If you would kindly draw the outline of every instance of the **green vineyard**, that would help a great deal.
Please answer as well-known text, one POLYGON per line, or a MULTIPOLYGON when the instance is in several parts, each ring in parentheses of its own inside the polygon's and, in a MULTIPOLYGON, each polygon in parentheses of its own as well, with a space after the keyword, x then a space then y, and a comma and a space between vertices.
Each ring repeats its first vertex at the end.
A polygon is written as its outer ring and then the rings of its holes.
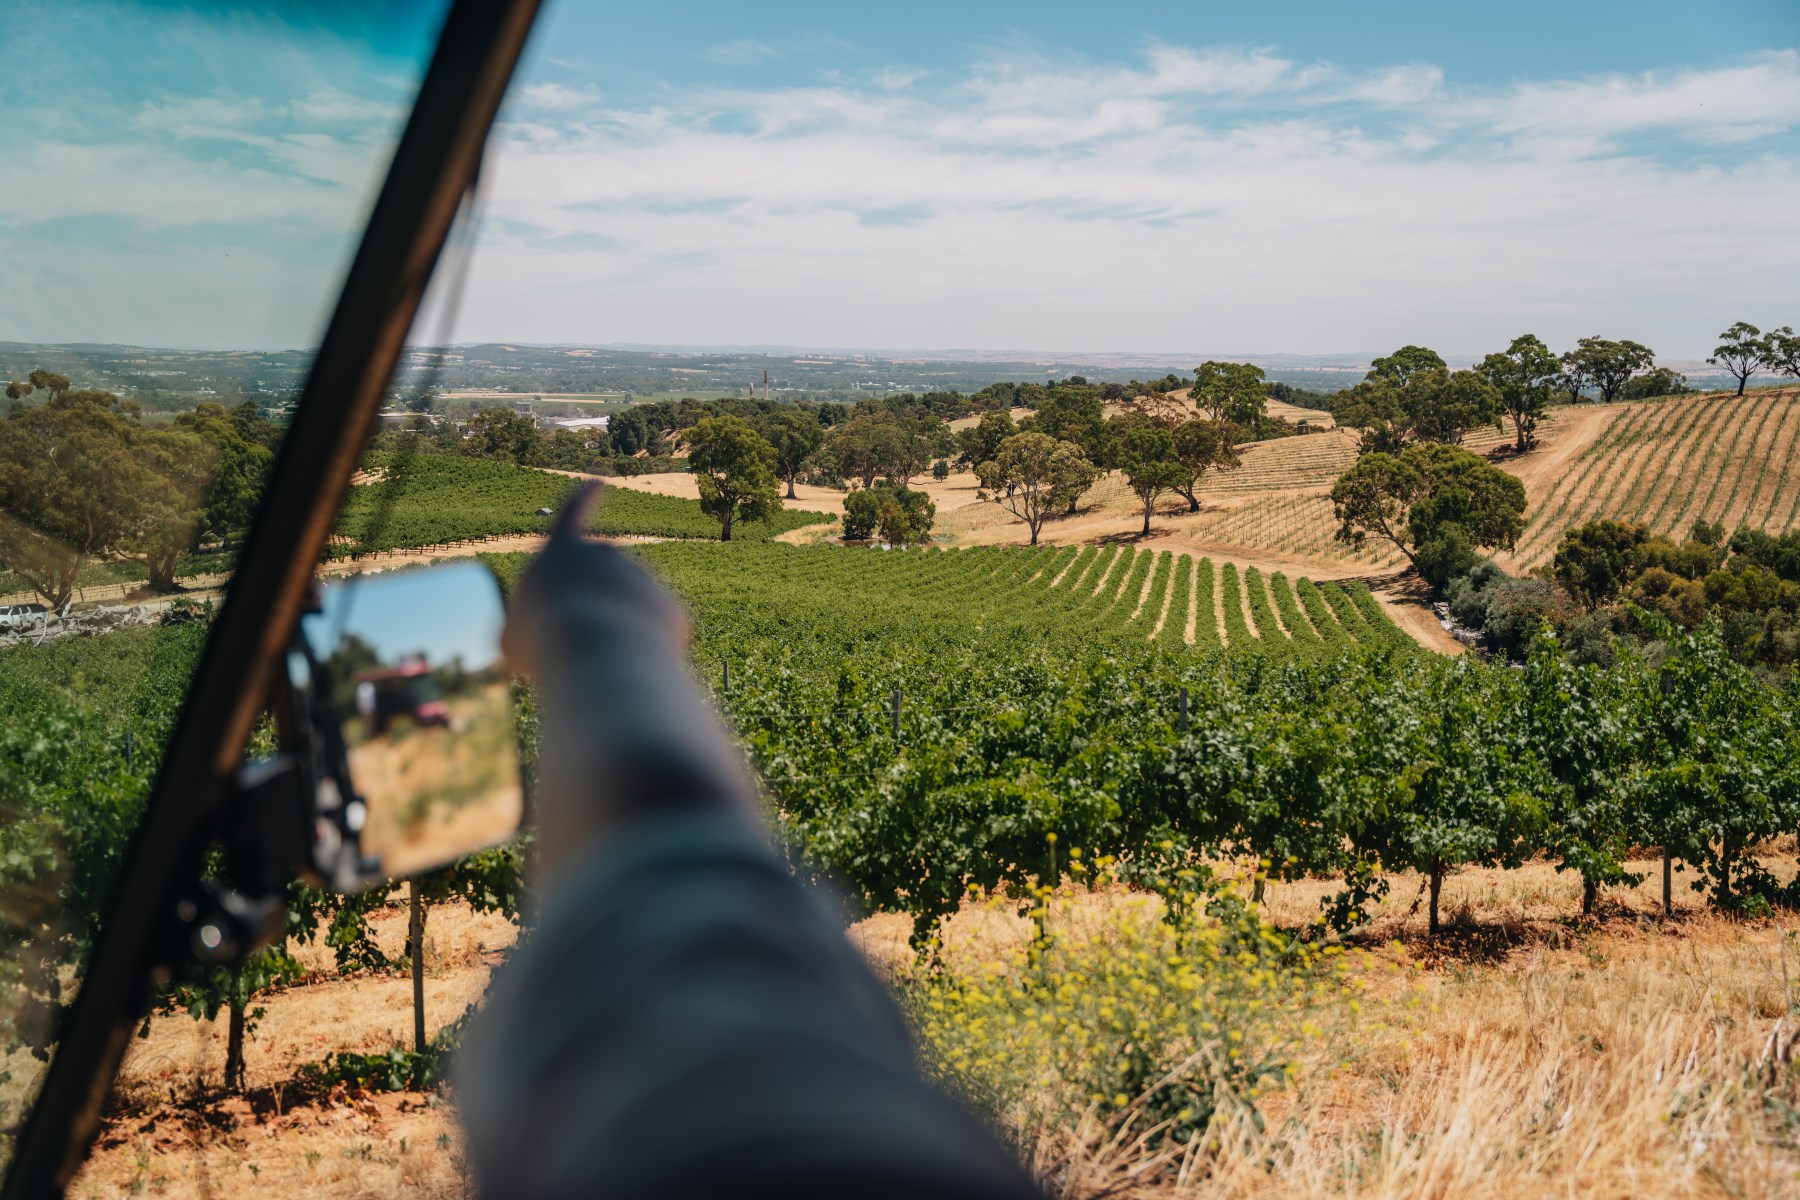
MULTIPOLYGON (((558 508, 580 484, 575 478, 498 461, 454 455, 422 454, 401 462, 378 455, 370 465, 378 471, 398 473, 401 486, 389 506, 389 477, 353 489, 338 522, 335 552, 345 554, 451 545, 504 536, 543 533, 550 520, 538 510, 558 508)), ((719 523, 702 512, 696 501, 611 486, 597 506, 589 524, 594 533, 610 536, 717 539, 719 523)), ((766 522, 740 524, 734 528, 734 540, 765 540, 788 530, 835 519, 828 513, 783 509, 766 522)))
POLYGON ((1239 578, 1235 564, 1224 564, 1224 589, 1214 589, 1215 564, 1207 559, 1125 546, 1019 547, 890 552, 774 544, 752 548, 689 546, 644 552, 683 593, 707 598, 703 611, 718 607, 762 612, 764 619, 781 625, 799 620, 798 614, 841 608, 851 596, 864 624, 953 626, 992 631, 1006 629, 1025 639, 1042 629, 1079 629, 1090 640, 1154 644, 1168 650, 1237 648, 1299 655, 1355 646, 1410 649, 1413 641, 1392 623, 1364 585, 1294 581, 1279 573, 1266 577, 1253 568, 1239 578))
MULTIPOLYGON (((1633 846, 1662 846, 1699 875, 1720 905, 1799 901, 1745 860, 1747 849, 1790 828, 1800 808, 1800 773, 1783 764, 1800 724, 1791 696, 1727 657, 1715 628, 1677 637, 1666 659, 1600 670, 1572 665, 1549 643, 1524 668, 1426 654, 1390 623, 1368 591, 1127 546, 886 552, 842 548, 664 543, 632 551, 682 596, 694 619, 696 668, 758 771, 798 868, 834 882, 868 910, 895 909, 930 918, 954 910, 966 886, 1015 886, 1056 873, 1056 844, 1129 859, 1159 845, 1210 858, 1257 857, 1280 878, 1339 876, 1345 886, 1325 915, 1350 922, 1392 871, 1419 870, 1438 880, 1458 865, 1513 866, 1540 856, 1579 875, 1589 892, 1628 880, 1621 865, 1633 846)), ((523 566, 521 555, 494 560, 503 575, 523 566)))

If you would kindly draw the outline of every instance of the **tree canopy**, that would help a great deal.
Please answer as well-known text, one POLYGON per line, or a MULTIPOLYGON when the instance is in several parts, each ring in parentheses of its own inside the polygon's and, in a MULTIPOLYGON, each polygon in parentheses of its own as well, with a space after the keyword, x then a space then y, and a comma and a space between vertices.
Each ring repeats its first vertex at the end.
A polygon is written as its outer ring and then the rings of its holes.
POLYGON ((1208 361, 1194 369, 1195 381, 1187 394, 1214 421, 1225 421, 1255 430, 1266 411, 1267 392, 1264 371, 1253 364, 1208 361))
POLYGON ((698 486, 700 508, 721 523, 721 541, 730 541, 733 527, 738 521, 759 521, 782 508, 776 473, 777 452, 747 421, 735 416, 704 417, 688 431, 689 464, 698 486))
POLYGON ((1770 369, 1792 377, 1800 377, 1800 336, 1789 325, 1770 330, 1764 337, 1765 349, 1764 360, 1770 369))
POLYGON ((504 408, 493 407, 480 410, 469 419, 461 450, 470 456, 507 461, 526 466, 535 465, 540 461, 536 423, 529 417, 504 408))
POLYGON ((1198 489, 1205 472, 1213 468, 1235 469, 1240 462, 1228 434, 1229 427, 1217 421, 1195 418, 1176 426, 1171 432, 1175 460, 1183 467, 1183 478, 1173 486, 1187 500, 1190 512, 1199 512, 1198 489))
POLYGON ((796 499, 795 481, 824 443, 824 429, 813 414, 805 410, 788 407, 765 414, 756 424, 757 432, 774 448, 777 471, 786 484, 786 499, 796 499))
POLYGON ((1175 488, 1187 478, 1187 470, 1177 458, 1175 442, 1168 431, 1149 423, 1127 426, 1118 436, 1117 450, 1120 467, 1131 489, 1141 502, 1143 521, 1141 534, 1148 535, 1155 502, 1160 495, 1175 488))
POLYGON ((958 461, 972 469, 994 459, 1002 443, 1016 434, 1018 430, 1009 411, 997 410, 983 415, 976 424, 957 433, 958 461))
POLYGON ((1360 447, 1363 452, 1394 453, 1415 442, 1459 443, 1468 432, 1485 424, 1500 428, 1503 404, 1500 392, 1481 374, 1474 371, 1450 371, 1435 351, 1408 345, 1388 357, 1375 359, 1363 382, 1336 396, 1332 411, 1339 424, 1361 430, 1360 447))
POLYGON ((183 430, 147 430, 141 423, 139 406, 107 392, 72 390, 65 386, 43 387, 52 397, 44 404, 16 408, 0 425, 0 564, 26 579, 51 608, 63 608, 72 598, 80 568, 96 557, 139 557, 169 570, 155 581, 172 587, 173 567, 165 552, 170 544, 186 550, 198 522, 210 456, 204 440, 183 430))
POLYGON ((1654 354, 1649 348, 1631 340, 1611 340, 1594 336, 1579 339, 1576 348, 1564 354, 1561 359, 1566 386, 1571 392, 1571 400, 1577 400, 1584 388, 1592 387, 1598 391, 1602 402, 1610 403, 1618 398, 1621 390, 1632 376, 1654 366, 1654 354))
POLYGON ((1476 370, 1498 393, 1502 410, 1514 425, 1516 451, 1523 454, 1535 446, 1537 424, 1548 404, 1560 366, 1558 359, 1539 338, 1530 333, 1514 338, 1505 351, 1487 355, 1476 370))
POLYGON ((1038 544, 1041 528, 1053 511, 1079 497, 1093 483, 1098 471, 1075 443, 1035 432, 1023 432, 1008 438, 999 445, 993 458, 978 465, 976 471, 981 488, 979 497, 996 503, 1026 523, 1032 545, 1038 544))
POLYGON ((1641 524, 1602 519, 1565 530, 1552 559, 1551 574, 1572 598, 1589 609, 1610 603, 1618 597, 1633 572, 1636 552, 1650 537, 1647 527, 1641 524))
POLYGON ((1743 395, 1749 378, 1767 363, 1770 347, 1758 327, 1739 320, 1720 334, 1720 343, 1706 361, 1721 366, 1738 379, 1737 395, 1743 395))
POLYGON ((1446 543, 1462 542, 1469 546, 1510 549, 1523 529, 1525 497, 1523 482, 1464 448, 1434 443, 1409 445, 1397 453, 1374 452, 1365 455, 1335 483, 1331 495, 1339 526, 1336 539, 1358 549, 1371 537, 1390 542, 1416 566, 1446 543))

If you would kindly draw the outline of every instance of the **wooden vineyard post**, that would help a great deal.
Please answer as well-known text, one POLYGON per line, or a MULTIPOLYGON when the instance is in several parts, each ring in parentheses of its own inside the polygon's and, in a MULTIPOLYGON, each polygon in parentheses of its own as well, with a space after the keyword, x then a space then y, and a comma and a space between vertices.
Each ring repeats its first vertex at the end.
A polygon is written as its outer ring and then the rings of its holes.
POLYGON ((895 688, 891 695, 891 707, 892 735, 897 742, 900 737, 900 730, 902 695, 901 689, 895 688))
POLYGON ((1662 856, 1662 884, 1663 914, 1666 918, 1672 916, 1672 857, 1666 847, 1662 856))
POLYGON ((423 948, 424 914, 419 884, 416 879, 409 882, 409 916, 408 937, 411 963, 415 1051, 422 1054, 426 1048, 424 1001, 423 948))
POLYGON ((1186 736, 1189 730, 1190 714, 1190 704, 1188 688, 1184 685, 1179 690, 1179 731, 1182 736, 1186 736))
POLYGON ((723 661, 722 692, 729 692, 730 678, 729 659, 723 661))

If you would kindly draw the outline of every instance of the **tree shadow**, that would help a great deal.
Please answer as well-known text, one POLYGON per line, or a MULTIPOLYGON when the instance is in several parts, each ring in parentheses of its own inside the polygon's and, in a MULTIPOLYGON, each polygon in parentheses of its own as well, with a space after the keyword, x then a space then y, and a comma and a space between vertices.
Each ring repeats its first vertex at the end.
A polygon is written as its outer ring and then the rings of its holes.
POLYGON ((1174 531, 1154 528, 1147 534, 1137 531, 1124 532, 1102 535, 1092 540, 1094 545, 1104 545, 1136 544, 1172 536, 1174 531))

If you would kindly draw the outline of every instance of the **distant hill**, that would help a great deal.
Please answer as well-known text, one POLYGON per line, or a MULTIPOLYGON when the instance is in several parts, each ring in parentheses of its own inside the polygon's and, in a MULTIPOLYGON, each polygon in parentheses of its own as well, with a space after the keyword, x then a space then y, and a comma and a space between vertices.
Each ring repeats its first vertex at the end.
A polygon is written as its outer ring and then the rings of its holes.
MULTIPOLYGON (((1522 478, 1528 491, 1527 529, 1516 552, 1500 560, 1511 569, 1527 569, 1547 562, 1563 529, 1599 517, 1643 521, 1659 532, 1683 533, 1701 518, 1734 528, 1742 522, 1777 533, 1800 523, 1800 387, 1753 391, 1740 398, 1724 392, 1609 405, 1564 406, 1554 409, 1540 427, 1541 446, 1523 458, 1498 457, 1498 465, 1522 478)), ((1222 551, 1296 556, 1317 561, 1320 569, 1388 571, 1406 565, 1400 553, 1373 542, 1356 554, 1336 542, 1329 488, 1357 457, 1353 432, 1334 431, 1261 443, 1244 448, 1242 469, 1213 473, 1205 483, 1203 512, 1176 519, 1181 527, 1222 551)), ((1485 429, 1467 439, 1468 448, 1486 454, 1505 446, 1510 436, 1485 429)))

